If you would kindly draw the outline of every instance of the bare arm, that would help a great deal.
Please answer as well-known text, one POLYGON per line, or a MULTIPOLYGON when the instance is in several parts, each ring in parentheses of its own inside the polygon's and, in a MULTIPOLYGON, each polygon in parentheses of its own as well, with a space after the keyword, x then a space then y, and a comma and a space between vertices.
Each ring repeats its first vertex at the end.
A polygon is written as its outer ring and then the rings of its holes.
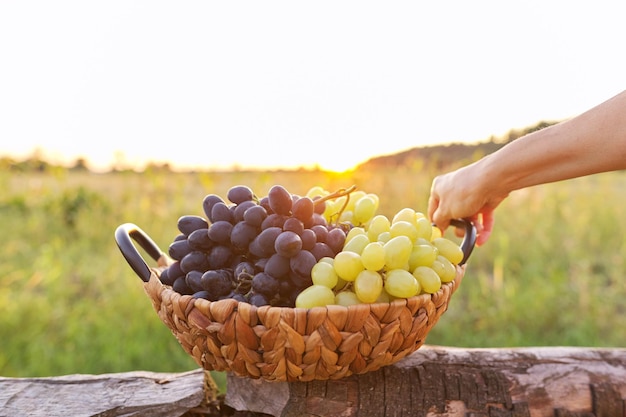
POLYGON ((436 178, 433 182, 428 210, 429 215, 433 222, 443 229, 447 228, 451 218, 470 218, 475 222, 479 235, 477 244, 485 243, 492 230, 494 220, 493 211, 512 191, 536 185, 626 168, 626 90, 616 96, 572 119, 532 133, 510 143, 499 150, 472 164, 436 178))

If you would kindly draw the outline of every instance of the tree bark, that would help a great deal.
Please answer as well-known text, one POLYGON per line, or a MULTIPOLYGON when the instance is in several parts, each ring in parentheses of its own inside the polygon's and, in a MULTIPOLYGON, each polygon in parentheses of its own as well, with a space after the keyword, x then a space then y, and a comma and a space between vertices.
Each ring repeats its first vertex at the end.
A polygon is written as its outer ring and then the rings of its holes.
POLYGON ((604 349, 557 347, 505 349, 470 349, 425 346, 397 363, 375 371, 338 380, 305 382, 270 382, 228 375, 226 396, 219 395, 208 373, 200 369, 178 374, 144 372, 96 375, 73 375, 44 378, 0 378, 0 416, 72 416, 225 417, 295 416, 388 417, 412 416, 421 417, 626 417, 626 349, 604 349))
POLYGON ((264 412, 280 417, 303 416, 383 417, 392 416, 448 417, 626 417, 626 349, 595 349, 560 347, 504 349, 468 349, 425 346, 396 364, 362 375, 355 375, 336 381, 316 381, 305 383, 280 383, 240 378, 229 375, 226 403, 233 408, 264 412))

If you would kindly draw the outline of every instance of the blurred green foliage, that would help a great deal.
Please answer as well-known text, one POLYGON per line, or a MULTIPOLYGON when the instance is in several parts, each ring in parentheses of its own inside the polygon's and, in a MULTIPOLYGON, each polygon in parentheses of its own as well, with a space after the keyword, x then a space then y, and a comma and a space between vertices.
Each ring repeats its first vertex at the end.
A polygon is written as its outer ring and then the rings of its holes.
MULTIPOLYGON (((315 184, 331 190, 352 185, 380 196, 380 213, 390 216, 405 206, 425 212, 431 182, 437 171, 415 161, 339 174, 318 171, 232 172, 176 173, 166 169, 148 169, 140 173, 130 171, 97 174, 84 170, 0 170, 0 227, 3 237, 0 279, 0 375, 12 377, 47 376, 74 373, 102 373, 147 370, 161 372, 181 372, 198 367, 156 316, 139 280, 122 257, 112 237, 117 226, 126 222, 136 223, 165 250, 177 233, 176 220, 184 214, 202 214, 202 200, 208 192, 225 196, 231 185, 246 184, 262 197, 273 184, 281 184, 291 191, 303 194, 315 184)), ((557 345, 586 346, 626 346, 626 284, 626 219, 622 209, 626 204, 626 172, 616 172, 531 188, 513 193, 499 208, 495 230, 488 244, 473 251, 463 283, 452 299, 449 309, 427 338, 429 344, 468 347, 538 346, 557 345)))

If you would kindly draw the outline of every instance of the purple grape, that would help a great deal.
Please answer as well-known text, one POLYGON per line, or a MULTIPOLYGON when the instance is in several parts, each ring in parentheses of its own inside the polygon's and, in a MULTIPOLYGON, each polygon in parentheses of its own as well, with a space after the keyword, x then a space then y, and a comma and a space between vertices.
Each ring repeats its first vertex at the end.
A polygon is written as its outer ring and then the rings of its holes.
POLYGON ((285 220, 283 225, 282 227, 283 231, 292 231, 299 235, 301 235, 304 230, 304 226, 302 222, 298 219, 294 217, 290 217, 285 220))
POLYGON ((187 236, 195 230, 200 229, 204 229, 208 228, 208 222, 203 217, 192 215, 186 215, 181 217, 180 217, 177 223, 178 230, 182 233, 187 236))
POLYGON ((234 186, 229 189, 227 193, 227 199, 235 204, 241 204, 242 202, 254 200, 255 196, 252 190, 248 187, 244 185, 237 185, 239 186, 234 186))
POLYGON ((289 258, 284 257, 278 254, 274 254, 268 258, 266 264, 265 262, 264 271, 265 273, 277 278, 280 278, 287 275, 290 271, 290 262, 289 258))
POLYGON ((265 208, 259 205, 255 205, 248 208, 245 212, 243 216, 244 221, 252 226, 260 228, 263 222, 268 216, 267 212, 265 208))
POLYGON ((263 272, 260 272, 253 277, 252 282, 252 292, 265 295, 267 300, 271 299, 275 295, 278 293, 280 283, 277 279, 270 275, 263 272))
POLYGON ((210 218, 212 223, 219 221, 223 221, 232 222, 233 215, 230 209, 226 204, 222 202, 218 202, 213 205, 211 212, 211 216, 210 218))
POLYGON ((210 266, 209 261, 205 252, 199 251, 193 251, 183 257, 180 262, 180 268, 184 273, 188 273, 195 270, 202 271, 206 271, 210 266))
POLYGON ((219 196, 214 194, 210 194, 204 197, 202 204, 204 212, 209 221, 212 222, 214 221, 211 214, 212 210, 212 207, 217 203, 225 203, 223 199, 219 196))
POLYGON ((220 244, 225 244, 230 243, 231 233, 234 226, 228 221, 220 220, 215 222, 209 227, 208 232, 208 237, 214 242, 220 244))
POLYGON ((208 234, 208 229, 199 229, 194 231, 188 236, 187 240, 190 248, 194 250, 198 250, 207 251, 214 245, 213 241, 211 240, 208 234))
POLYGON ((306 250, 301 250, 295 255, 290 258, 290 267, 293 272, 298 275, 304 277, 310 277, 312 268, 318 262, 314 255, 310 252, 306 250))
POLYGON ((243 253, 247 251, 249 245, 254 239, 258 234, 258 229, 252 226, 245 222, 241 221, 233 226, 230 236, 230 242, 232 246, 235 250, 243 253))
POLYGON ((274 185, 268 192, 268 200, 269 206, 273 212, 278 214, 285 215, 290 215, 291 210, 293 202, 292 195, 282 186, 278 185, 274 185))
POLYGON ((302 250, 302 241, 299 235, 294 232, 290 231, 284 231, 276 237, 274 245, 275 252, 285 257, 289 258, 295 255, 302 250))
POLYGON ((310 198, 306 197, 299 197, 293 204, 291 209, 292 213, 292 216, 298 219, 303 222, 310 220, 314 212, 314 206, 313 202, 310 198))
POLYGON ((172 259, 176 260, 180 260, 188 254, 193 250, 190 245, 188 240, 187 239, 183 240, 177 240, 171 243, 168 249, 168 254, 172 259))
POLYGON ((302 242, 302 249, 305 250, 311 250, 317 242, 317 237, 314 231, 310 229, 304 229, 301 235, 300 235, 302 242))

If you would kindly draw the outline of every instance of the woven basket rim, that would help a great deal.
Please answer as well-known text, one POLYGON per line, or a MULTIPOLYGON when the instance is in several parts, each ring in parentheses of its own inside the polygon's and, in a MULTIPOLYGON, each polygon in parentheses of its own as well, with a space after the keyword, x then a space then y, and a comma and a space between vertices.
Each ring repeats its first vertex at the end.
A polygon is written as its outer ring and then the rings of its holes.
MULTIPOLYGON (((406 305, 410 302, 417 302, 421 299, 425 300, 443 293, 445 286, 450 287, 450 297, 460 285, 465 273, 466 265, 461 266, 456 266, 457 274, 454 280, 442 284, 440 289, 434 293, 423 293, 407 298, 397 298, 389 302, 367 303, 363 303, 346 306, 337 304, 333 304, 324 306, 318 306, 310 308, 279 306, 263 305, 265 306, 256 306, 250 303, 229 298, 213 301, 202 298, 195 298, 194 303, 204 303, 222 305, 234 305, 234 311, 239 310, 242 304, 248 309, 257 310, 268 310, 270 309, 275 311, 304 310, 309 314, 314 314, 318 312, 328 311, 329 308, 336 309, 344 308, 348 311, 362 310, 364 313, 369 311, 373 308, 383 308, 387 306, 401 307, 406 305)), ((145 283, 147 287, 151 281, 156 280, 156 284, 161 286, 159 293, 169 291, 182 297, 193 299, 193 295, 184 295, 177 292, 170 286, 162 283, 159 276, 163 267, 150 267, 151 273, 149 282, 145 283)))

